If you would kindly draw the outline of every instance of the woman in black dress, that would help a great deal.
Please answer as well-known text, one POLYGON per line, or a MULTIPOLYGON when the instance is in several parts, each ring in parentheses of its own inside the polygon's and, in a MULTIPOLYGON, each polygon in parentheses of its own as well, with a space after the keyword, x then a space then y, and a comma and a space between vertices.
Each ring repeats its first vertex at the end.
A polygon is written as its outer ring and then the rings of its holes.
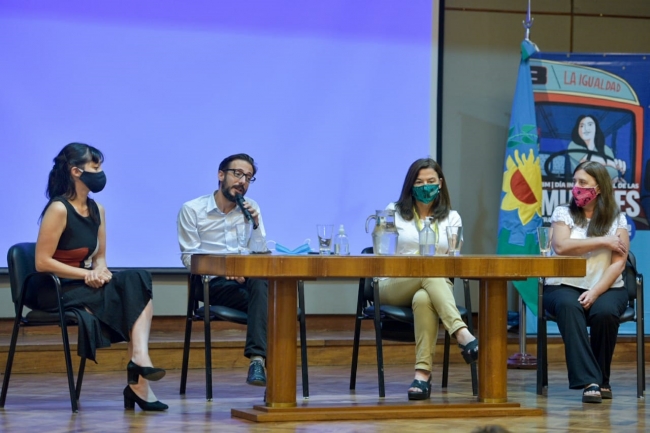
MULTIPOLYGON (((54 160, 54 166, 49 175, 47 194, 49 201, 43 211, 36 249, 36 267, 38 271, 52 272, 61 279, 65 309, 74 313, 79 321, 79 334, 78 355, 94 360, 96 348, 109 347, 111 342, 128 341, 129 362, 127 366, 128 384, 123 392, 125 408, 132 409, 136 402, 142 410, 159 411, 166 410, 169 406, 157 400, 148 382, 161 379, 165 374, 165 370, 153 367, 148 351, 148 342, 153 311, 151 275, 146 271, 130 270, 112 273, 108 270, 105 257, 106 249, 106 229, 104 208, 87 195, 100 192, 106 184, 106 177, 102 169, 103 155, 98 149, 82 143, 70 143, 61 150, 54 160)), ((56 297, 46 292, 38 295, 39 308, 46 310, 56 310, 56 297)))

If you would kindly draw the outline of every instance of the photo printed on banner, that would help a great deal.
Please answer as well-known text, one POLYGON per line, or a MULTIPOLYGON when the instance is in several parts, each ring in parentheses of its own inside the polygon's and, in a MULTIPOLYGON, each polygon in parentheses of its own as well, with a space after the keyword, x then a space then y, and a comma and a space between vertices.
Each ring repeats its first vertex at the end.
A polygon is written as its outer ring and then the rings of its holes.
POLYGON ((530 60, 540 147, 539 151, 543 186, 542 217, 548 222, 554 208, 569 201, 573 184, 573 171, 580 162, 590 160, 603 164, 610 175, 618 204, 627 217, 632 232, 649 229, 650 201, 650 148, 648 108, 650 104, 650 86, 647 78, 650 74, 650 62, 645 55, 574 54, 540 53, 530 60))

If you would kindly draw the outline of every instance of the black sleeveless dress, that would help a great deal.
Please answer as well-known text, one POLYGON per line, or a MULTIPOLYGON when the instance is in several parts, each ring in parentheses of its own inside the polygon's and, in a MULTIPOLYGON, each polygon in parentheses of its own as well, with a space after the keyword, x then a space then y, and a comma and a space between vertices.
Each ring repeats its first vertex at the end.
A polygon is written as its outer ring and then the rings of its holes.
MULTIPOLYGON (((112 342, 130 341, 130 331, 147 304, 152 298, 152 279, 148 272, 141 270, 127 270, 113 273, 111 281, 98 289, 87 286, 82 280, 61 279, 63 294, 64 310, 74 312, 79 322, 78 355, 95 361, 95 353, 98 348, 109 347, 112 342)), ((92 214, 96 215, 96 219, 80 215, 64 197, 56 197, 51 202, 58 201, 64 204, 67 210, 67 221, 53 258, 68 265, 88 269, 92 269, 92 260, 98 249, 98 235, 100 215, 97 204, 92 199, 88 199, 88 206, 92 214)), ((57 306, 56 294, 51 291, 38 293, 38 307, 43 310, 56 312, 57 306)))

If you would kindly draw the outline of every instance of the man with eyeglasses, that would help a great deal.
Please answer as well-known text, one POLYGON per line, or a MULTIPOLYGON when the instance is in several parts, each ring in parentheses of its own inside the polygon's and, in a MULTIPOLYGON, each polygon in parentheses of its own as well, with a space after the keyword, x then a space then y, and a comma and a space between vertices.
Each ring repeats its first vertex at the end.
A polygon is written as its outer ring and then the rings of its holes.
MULTIPOLYGON (((247 197, 243 203, 255 224, 245 224, 245 217, 243 212, 236 202, 236 194, 246 195, 249 185, 254 181, 257 168, 252 157, 246 154, 235 154, 224 159, 220 164, 218 170, 218 188, 215 192, 184 203, 179 213, 177 221, 178 240, 182 254, 181 258, 185 266, 190 269, 192 252, 200 252, 217 254, 238 252, 240 247, 238 240, 237 225, 245 225, 246 235, 250 245, 258 246, 257 250, 266 250, 265 231, 259 206, 256 202, 247 197)), ((254 278, 214 276, 209 282, 210 296, 209 304, 225 306, 247 313, 248 319, 246 341, 244 355, 251 360, 246 382, 251 385, 266 386, 265 362, 267 337, 267 294, 268 284, 266 280, 254 278)), ((192 284, 196 299, 203 301, 203 290, 200 284, 192 284)))

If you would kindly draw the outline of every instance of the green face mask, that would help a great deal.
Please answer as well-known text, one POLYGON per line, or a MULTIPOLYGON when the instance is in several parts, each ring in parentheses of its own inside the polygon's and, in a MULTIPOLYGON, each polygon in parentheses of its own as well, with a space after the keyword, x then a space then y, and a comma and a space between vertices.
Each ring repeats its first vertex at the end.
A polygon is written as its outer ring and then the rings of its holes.
POLYGON ((439 184, 424 184, 426 185, 416 186, 412 187, 412 193, 415 199, 425 204, 431 203, 437 196, 439 192, 439 184))

